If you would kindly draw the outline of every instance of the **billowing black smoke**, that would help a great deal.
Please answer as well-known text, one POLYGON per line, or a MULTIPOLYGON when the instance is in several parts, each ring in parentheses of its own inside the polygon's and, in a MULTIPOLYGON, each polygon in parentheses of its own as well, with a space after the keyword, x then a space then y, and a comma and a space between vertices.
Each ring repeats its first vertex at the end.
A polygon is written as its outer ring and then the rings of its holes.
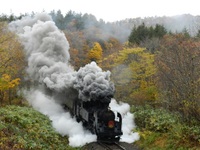
POLYGON ((21 20, 10 23, 10 29, 17 32, 24 46, 28 61, 28 66, 27 71, 30 79, 40 83, 45 84, 47 88, 60 92, 60 91, 64 91, 70 88, 76 88, 79 92, 79 98, 85 101, 96 100, 100 99, 102 100, 106 100, 106 97, 112 97, 114 92, 114 87, 112 83, 110 83, 110 71, 103 72, 101 68, 97 66, 96 62, 89 64, 75 72, 73 68, 69 63, 70 56, 69 55, 69 45, 67 40, 64 34, 57 28, 49 15, 43 13, 41 14, 37 14, 34 18, 28 17, 24 18, 21 20))
POLYGON ((74 87, 75 88, 79 91, 79 98, 84 101, 91 101, 89 100, 95 101, 100 100, 101 102, 110 103, 110 101, 114 94, 114 84, 110 82, 110 73, 109 71, 105 72, 103 72, 101 68, 96 65, 96 63, 92 62, 93 63, 89 64, 82 68, 81 67, 77 73, 75 82, 74 87))

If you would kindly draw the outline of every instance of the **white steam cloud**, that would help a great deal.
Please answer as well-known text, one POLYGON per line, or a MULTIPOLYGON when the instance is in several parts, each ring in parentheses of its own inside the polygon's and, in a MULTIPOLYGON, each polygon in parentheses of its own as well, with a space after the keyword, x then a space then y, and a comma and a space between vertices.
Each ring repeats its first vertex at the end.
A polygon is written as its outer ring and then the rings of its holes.
MULTIPOLYGON (((57 28, 49 15, 45 13, 41 13, 31 17, 25 17, 20 20, 9 23, 10 30, 11 30, 17 33, 24 48, 28 63, 27 72, 31 80, 43 86, 43 88, 50 89, 52 94, 59 93, 67 93, 64 98, 64 102, 71 98, 70 92, 65 92, 71 89, 77 89, 77 97, 84 101, 97 100, 101 100, 105 102, 110 102, 110 98, 112 98, 114 94, 114 86, 110 81, 110 71, 105 72, 93 62, 81 68, 76 72, 69 63, 70 56, 69 53, 69 44, 64 34, 57 28)), ((96 135, 93 135, 84 129, 81 123, 76 122, 75 119, 70 116, 70 113, 63 110, 56 97, 52 95, 50 96, 43 93, 39 88, 36 90, 25 91, 25 95, 30 104, 38 111, 48 116, 52 120, 52 124, 56 131, 60 133, 61 135, 69 137, 69 144, 74 147, 81 146, 96 140, 96 135)), ((122 141, 131 143, 139 139, 139 134, 131 132, 134 129, 133 114, 129 113, 130 105, 122 103, 118 104, 113 98, 109 106, 115 111, 122 113, 123 123, 122 128, 123 132, 122 141)))
POLYGON ((91 134, 91 133, 83 128, 82 123, 78 123, 75 118, 72 118, 69 112, 64 111, 62 107, 57 102, 56 104, 55 100, 51 98, 53 97, 49 97, 40 91, 38 90, 32 90, 28 91, 24 91, 26 97, 28 101, 33 107, 34 108, 45 115, 46 115, 52 120, 52 124, 56 131, 62 135, 63 136, 69 136, 69 142, 70 146, 76 147, 86 145, 84 144, 89 143, 95 141, 96 141, 96 135, 91 134))
POLYGON ((132 131, 135 127, 134 120, 134 115, 130 113, 130 106, 126 103, 121 102, 118 104, 115 99, 112 99, 110 105, 109 105, 113 111, 119 112, 122 116, 122 129, 123 135, 121 137, 120 141, 129 143, 133 143, 134 141, 139 140, 139 134, 137 133, 132 132, 132 131))

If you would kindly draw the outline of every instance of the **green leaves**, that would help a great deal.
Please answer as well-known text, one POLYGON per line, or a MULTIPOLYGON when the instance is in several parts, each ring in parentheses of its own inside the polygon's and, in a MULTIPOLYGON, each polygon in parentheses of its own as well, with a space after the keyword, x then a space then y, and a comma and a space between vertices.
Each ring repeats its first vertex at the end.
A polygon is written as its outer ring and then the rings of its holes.
POLYGON ((36 111, 32 108, 27 107, 11 106, 7 106, 0 109, 0 149, 49 149, 74 149, 67 145, 67 138, 62 136, 55 132, 55 131, 51 124, 51 121, 45 116, 36 111))
POLYGON ((173 128, 173 126, 177 121, 177 119, 171 114, 165 110, 163 109, 152 109, 151 107, 145 106, 147 107, 132 107, 133 111, 134 113, 135 111, 135 119, 136 123, 140 128, 144 128, 148 130, 159 132, 167 132, 173 128))
POLYGON ((128 40, 130 43, 139 45, 140 44, 144 42, 146 41, 144 40, 155 38, 162 38, 167 32, 165 28, 164 27, 164 26, 158 24, 157 23, 155 27, 146 27, 144 23, 142 24, 137 27, 135 27, 133 28, 128 40))
POLYGON ((159 149, 165 150, 172 149, 178 149, 181 147, 184 149, 198 149, 196 148, 200 146, 200 129, 199 122, 196 121, 192 119, 190 120, 193 121, 193 124, 189 125, 186 122, 182 121, 181 117, 178 113, 170 112, 162 108, 154 108, 150 106, 146 105, 144 106, 138 106, 140 107, 133 106, 132 105, 131 110, 134 114, 135 120, 136 126, 137 124, 137 129, 141 137, 140 141, 141 147, 144 146, 144 149, 151 149, 150 147, 152 147, 152 149, 159 149))

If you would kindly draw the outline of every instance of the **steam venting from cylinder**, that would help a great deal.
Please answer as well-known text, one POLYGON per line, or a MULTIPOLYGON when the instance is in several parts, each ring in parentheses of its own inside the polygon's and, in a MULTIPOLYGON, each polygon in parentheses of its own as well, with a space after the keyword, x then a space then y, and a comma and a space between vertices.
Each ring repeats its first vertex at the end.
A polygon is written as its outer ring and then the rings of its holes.
MULTIPOLYGON (((70 93, 72 94, 77 94, 78 98, 84 101, 96 101, 100 100, 103 102, 109 103, 114 94, 114 84, 110 82, 110 71, 103 71, 94 61, 76 71, 72 67, 69 62, 70 58, 69 51, 69 44, 63 32, 58 29, 50 16, 45 13, 40 13, 32 17, 28 16, 16 21, 10 23, 9 27, 11 31, 16 32, 19 37, 20 41, 24 47, 24 51, 28 62, 27 73, 30 80, 39 85, 36 89, 32 89, 28 91, 24 91, 26 97, 30 104, 37 110, 44 114, 49 116, 56 131, 65 136, 65 135, 69 136, 69 144, 72 146, 81 146, 85 144, 96 140, 96 135, 93 135, 89 132, 84 130, 81 123, 77 123, 70 115, 69 113, 64 111, 57 101, 56 97, 44 93, 41 89, 49 89, 53 93, 68 93, 72 89, 76 89, 77 93, 70 93)), ((131 125, 124 136, 128 137, 129 140, 123 140, 126 141, 133 142, 139 138, 137 133, 133 134, 131 131, 134 127, 134 122, 130 122, 131 125)), ((122 108, 125 119, 130 108, 123 109, 123 104, 119 105, 112 101, 116 110, 121 110, 117 108, 122 108)), ((71 96, 67 94, 63 101, 67 101, 71 96)), ((129 115, 130 119, 133 120, 133 115, 129 115)))

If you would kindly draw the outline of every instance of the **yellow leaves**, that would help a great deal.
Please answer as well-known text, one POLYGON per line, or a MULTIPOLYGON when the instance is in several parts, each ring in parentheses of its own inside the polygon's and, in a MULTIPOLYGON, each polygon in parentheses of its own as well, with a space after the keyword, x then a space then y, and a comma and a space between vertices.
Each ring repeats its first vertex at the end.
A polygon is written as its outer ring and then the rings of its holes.
POLYGON ((19 86, 20 80, 21 79, 17 78, 12 80, 10 75, 6 74, 3 74, 1 78, 0 79, 0 90, 5 90, 16 87, 18 84, 19 86))
POLYGON ((116 87, 120 84, 128 85, 131 90, 129 97, 130 98, 135 101, 139 101, 136 103, 144 103, 147 101, 154 101, 157 99, 158 91, 156 87, 156 80, 155 76, 157 69, 156 71, 156 66, 154 65, 155 57, 154 59, 154 54, 149 53, 145 48, 138 47, 136 48, 130 48, 122 50, 119 52, 119 56, 115 59, 115 66, 116 66, 113 72, 114 74, 114 80, 116 84, 116 87))
POLYGON ((24 69, 26 65, 26 63, 24 57, 23 48, 19 41, 18 42, 17 36, 8 29, 8 24, 4 22, 0 22, 0 103, 2 106, 4 102, 5 103, 9 102, 9 105, 16 98, 17 92, 16 87, 20 84, 20 79, 16 77, 22 77, 24 74, 24 69))
POLYGON ((134 79, 142 80, 144 81, 148 78, 155 74, 156 72, 156 68, 154 64, 154 55, 149 53, 145 51, 145 48, 143 48, 137 47, 139 48, 125 49, 121 51, 120 52, 118 57, 116 60, 116 64, 126 64, 132 71, 132 75, 134 79))
POLYGON ((97 42, 95 42, 93 48, 89 51, 88 56, 88 58, 92 61, 100 62, 98 61, 102 60, 102 57, 103 51, 100 44, 97 42))
POLYGON ((4 74, 3 73, 2 78, 4 81, 9 81, 10 80, 10 76, 6 74, 4 74))

